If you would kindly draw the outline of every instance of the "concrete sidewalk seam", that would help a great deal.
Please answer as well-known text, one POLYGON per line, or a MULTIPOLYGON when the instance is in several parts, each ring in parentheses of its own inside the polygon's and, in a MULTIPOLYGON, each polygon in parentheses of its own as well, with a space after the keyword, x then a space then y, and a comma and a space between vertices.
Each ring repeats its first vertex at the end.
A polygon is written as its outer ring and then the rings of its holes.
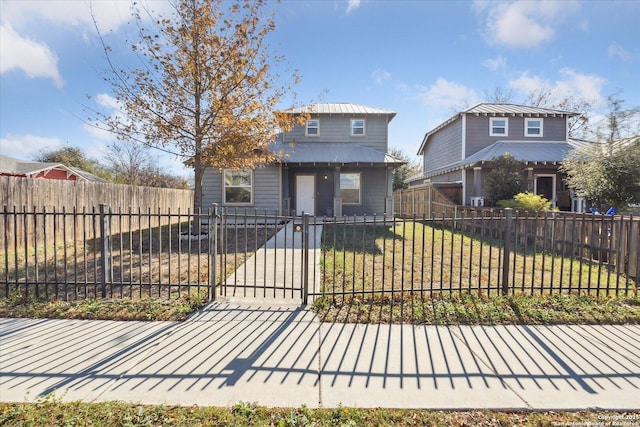
POLYGON ((509 390, 519 399, 526 405, 526 409, 530 410, 534 409, 531 404, 512 387, 507 383, 503 376, 499 374, 497 370, 487 361, 479 354, 471 348, 465 340, 461 336, 457 334, 455 330, 450 331, 470 352, 472 354, 499 379, 503 386, 509 390))

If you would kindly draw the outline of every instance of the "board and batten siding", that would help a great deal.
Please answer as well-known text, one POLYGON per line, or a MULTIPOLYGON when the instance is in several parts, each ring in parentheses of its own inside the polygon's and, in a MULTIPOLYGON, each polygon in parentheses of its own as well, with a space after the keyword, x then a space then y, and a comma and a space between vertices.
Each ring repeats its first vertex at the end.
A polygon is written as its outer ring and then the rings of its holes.
POLYGON ((425 149, 423 157, 423 168, 425 174, 460 161, 462 152, 462 124, 461 120, 456 120, 431 135, 425 149))
POLYGON ((315 115, 311 118, 320 120, 320 132, 319 136, 305 136, 305 126, 295 126, 291 131, 284 134, 284 142, 305 142, 314 143, 337 142, 356 142, 379 151, 386 153, 388 148, 388 117, 381 115, 370 115, 366 116, 362 115, 315 115), (365 136, 351 136, 351 119, 365 119, 365 136))
POLYGON ((252 205, 223 205, 223 189, 222 174, 215 169, 209 168, 206 170, 203 178, 203 192, 202 203, 203 209, 210 207, 212 203, 217 203, 221 206, 242 209, 246 208, 260 212, 276 213, 280 213, 281 207, 281 178, 280 165, 270 165, 272 166, 258 167, 253 172, 253 201, 252 205))
POLYGON ((468 113, 466 120, 466 147, 465 158, 498 141, 528 141, 532 142, 555 141, 566 141, 566 119, 562 117, 543 117, 543 137, 528 137, 524 135, 525 129, 525 117, 504 116, 508 119, 508 135, 504 136, 489 136, 490 116, 476 116, 468 113))

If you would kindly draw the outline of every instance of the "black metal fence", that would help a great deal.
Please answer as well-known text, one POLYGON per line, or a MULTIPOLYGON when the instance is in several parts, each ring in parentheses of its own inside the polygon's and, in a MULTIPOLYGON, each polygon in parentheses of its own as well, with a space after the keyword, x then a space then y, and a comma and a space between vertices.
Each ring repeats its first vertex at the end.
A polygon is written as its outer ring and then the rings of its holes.
POLYGON ((62 211, 4 209, 2 213, 3 233, 0 261, 0 296, 10 296, 17 292, 23 297, 69 300, 88 298, 119 298, 172 297, 191 291, 210 293, 209 267, 211 263, 208 227, 210 212, 173 212, 113 211, 103 205, 99 209, 62 211), (204 225, 194 230, 194 224, 204 225))
POLYGON ((392 220, 372 218, 364 221, 347 219, 325 222, 322 241, 322 285, 320 295, 336 298, 353 297, 393 300, 410 298, 416 295, 470 292, 512 294, 519 292, 530 294, 571 292, 604 295, 636 295, 640 268, 640 224, 638 218, 584 214, 570 216, 552 212, 545 213, 474 211, 461 211, 461 216, 433 218, 412 216, 392 220))
POLYGON ((97 210, 73 212, 3 208, 2 214, 3 232, 0 253, 0 298, 18 294, 50 299, 175 297, 186 292, 200 292, 212 297, 283 298, 305 301, 323 296, 335 299, 349 297, 393 299, 466 291, 489 294, 522 292, 530 294, 571 292, 618 296, 637 295, 640 267, 640 220, 634 217, 574 214, 460 210, 458 217, 290 217, 239 209, 210 209, 205 212, 114 211, 104 206, 97 210))

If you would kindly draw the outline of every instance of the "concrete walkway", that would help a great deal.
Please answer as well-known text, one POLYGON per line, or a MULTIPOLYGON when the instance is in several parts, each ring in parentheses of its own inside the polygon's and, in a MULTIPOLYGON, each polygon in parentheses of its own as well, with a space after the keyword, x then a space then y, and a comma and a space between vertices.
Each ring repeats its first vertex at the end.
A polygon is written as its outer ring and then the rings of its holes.
POLYGON ((313 313, 303 308, 261 305, 252 306, 215 302, 186 322, 127 322, 60 320, 0 319, 0 401, 33 400, 51 393, 64 400, 104 401, 118 400, 142 403, 229 406, 241 401, 279 407, 333 407, 338 406, 457 409, 477 408, 554 410, 603 408, 617 410, 640 409, 640 326, 469 326, 447 327, 399 325, 363 325, 320 323, 313 313))
MULTIPOLYGON (((227 302, 246 303, 260 303, 286 305, 300 305, 302 301, 303 279, 303 232, 294 231, 296 224, 291 220, 273 237, 241 266, 227 278, 221 294, 216 297, 227 302)), ((311 225, 309 233, 309 260, 310 266, 309 279, 309 292, 319 291, 320 285, 320 265, 322 225, 311 225)))

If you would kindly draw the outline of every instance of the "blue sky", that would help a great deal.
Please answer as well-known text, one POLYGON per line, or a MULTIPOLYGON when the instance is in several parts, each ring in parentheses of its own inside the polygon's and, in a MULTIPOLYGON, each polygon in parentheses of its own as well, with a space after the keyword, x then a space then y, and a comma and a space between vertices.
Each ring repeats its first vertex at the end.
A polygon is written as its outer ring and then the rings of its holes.
MULTIPOLYGON (((498 87, 511 92, 514 102, 521 102, 534 90, 547 89, 558 99, 568 96, 592 101, 595 114, 604 111, 606 96, 619 90, 628 107, 640 105, 640 1, 525 1, 285 0, 268 4, 274 11, 277 30, 268 37, 272 50, 286 57, 286 63, 299 70, 302 81, 296 88, 298 102, 349 102, 393 110, 398 114, 390 124, 389 144, 414 156, 425 133, 463 107, 481 102, 498 87)), ((0 153, 29 160, 41 150, 57 149, 66 144, 79 147, 89 156, 100 160, 110 142, 109 136, 86 127, 84 108, 88 97, 108 100, 111 95, 99 72, 107 67, 90 15, 90 5, 101 29, 114 40, 122 40, 135 34, 129 25, 129 1, 74 1, 0 0, 0 153)), ((176 174, 188 174, 174 158, 157 152, 157 160, 176 174)), ((116 46, 117 60, 125 62, 130 56, 124 42, 116 46)), ((165 1, 147 1, 151 8, 163 10, 165 1)))

